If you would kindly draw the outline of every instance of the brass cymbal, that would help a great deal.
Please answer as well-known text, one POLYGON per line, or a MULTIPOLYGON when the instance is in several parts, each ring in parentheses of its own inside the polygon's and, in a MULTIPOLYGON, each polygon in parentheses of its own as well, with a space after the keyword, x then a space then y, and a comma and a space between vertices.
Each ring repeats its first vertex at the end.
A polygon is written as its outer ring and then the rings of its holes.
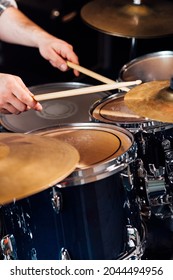
POLYGON ((173 5, 170 1, 160 0, 154 0, 150 1, 146 0, 142 1, 137 1, 141 4, 134 4, 135 1, 123 0, 95 0, 88 3, 82 7, 81 12, 81 16, 84 21, 85 22, 92 27, 104 33, 122 37, 149 38, 165 36, 173 34, 173 18, 172 13, 173 9, 173 5))
POLYGON ((152 81, 145 83, 144 83, 129 90, 129 92, 125 94, 124 101, 128 108, 132 110, 135 113, 142 117, 143 117, 158 121, 170 123, 173 123, 173 91, 170 87, 170 81, 166 80, 164 81, 152 81))
POLYGON ((28 135, 17 133, 1 133, 0 136, 0 204, 8 203, 14 200, 20 199, 36 193, 48 188, 59 182, 68 176, 75 169, 79 159, 79 154, 75 148, 69 144, 59 140, 36 135, 28 135))

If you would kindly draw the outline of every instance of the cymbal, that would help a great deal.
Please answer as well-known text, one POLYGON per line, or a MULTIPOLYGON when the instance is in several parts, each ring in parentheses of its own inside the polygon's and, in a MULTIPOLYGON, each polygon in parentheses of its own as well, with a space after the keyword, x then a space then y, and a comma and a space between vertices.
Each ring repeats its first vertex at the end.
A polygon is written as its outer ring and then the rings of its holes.
POLYGON ((66 178, 76 167, 79 160, 79 153, 73 146, 60 140, 36 135, 28 135, 17 133, 1 133, 0 136, 0 204, 8 203, 14 200, 21 199, 46 189, 66 178))
POLYGON ((173 123, 173 91, 170 87, 170 82, 169 80, 165 80, 163 81, 152 81, 144 83, 129 90, 129 92, 125 94, 124 99, 124 101, 127 106, 127 107, 140 116, 143 117, 158 121, 170 123, 173 123))
POLYGON ((142 4, 134 4, 135 1, 123 0, 96 0, 88 3, 82 7, 81 12, 81 16, 84 21, 85 22, 92 27, 104 33, 122 37, 147 38, 151 38, 165 36, 173 34, 173 16, 172 18, 173 5, 170 1, 156 0, 149 1, 147 0, 139 2, 142 4))

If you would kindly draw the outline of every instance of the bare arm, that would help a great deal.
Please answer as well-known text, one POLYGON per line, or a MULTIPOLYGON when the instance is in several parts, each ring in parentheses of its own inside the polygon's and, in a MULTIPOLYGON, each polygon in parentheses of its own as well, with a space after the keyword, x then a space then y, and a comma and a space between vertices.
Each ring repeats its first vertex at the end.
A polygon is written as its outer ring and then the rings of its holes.
MULTIPOLYGON (((74 51, 72 46, 66 42, 55 37, 50 34, 44 30, 27 17, 20 11, 14 7, 9 7, 4 10, 0 16, 0 40, 10 43, 23 45, 26 46, 38 48, 39 51, 42 57, 49 61, 54 67, 56 67, 62 71, 69 70, 66 62, 68 60, 78 65, 78 58, 74 51)), ((0 73, 0 113, 9 113, 18 114, 27 110, 31 108, 37 110, 42 110, 41 104, 35 101, 32 94, 22 81, 20 77, 8 74, 0 73)), ((74 69, 74 74, 78 76, 79 72, 74 69)))
MULTIPOLYGON (((6 42, 11 43, 34 47, 38 48, 41 55, 47 60, 55 67, 59 68, 61 71, 65 71, 69 68, 66 63, 66 59, 76 64, 79 64, 78 58, 74 51, 72 46, 66 42, 60 39, 55 37, 44 30, 27 17, 20 11, 14 7, 9 7, 4 11, 0 17, 0 39, 6 42)), ((78 76, 79 75, 78 71, 74 71, 74 74, 78 76)))

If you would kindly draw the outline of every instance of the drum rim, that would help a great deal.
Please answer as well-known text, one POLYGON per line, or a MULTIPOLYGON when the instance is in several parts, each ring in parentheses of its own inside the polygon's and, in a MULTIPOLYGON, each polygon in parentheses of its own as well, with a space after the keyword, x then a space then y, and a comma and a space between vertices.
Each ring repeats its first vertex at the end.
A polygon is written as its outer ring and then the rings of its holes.
POLYGON ((57 185, 61 187, 64 187, 77 185, 81 185, 103 179, 111 176, 123 170, 131 163, 135 160, 136 156, 137 145, 135 141, 134 142, 134 137, 132 133, 124 128, 117 126, 109 124, 103 123, 104 124, 90 122, 88 123, 64 123, 59 126, 55 125, 35 130, 29 131, 24 134, 36 133, 49 131, 50 132, 56 129, 70 128, 75 129, 88 129, 86 128, 93 129, 105 129, 110 130, 115 132, 116 130, 124 134, 130 139, 131 143, 130 147, 121 155, 112 159, 110 159, 105 162, 101 164, 94 164, 88 167, 80 169, 80 168, 76 169, 64 180, 57 185))
MULTIPOLYGON (((114 122, 107 120, 105 122, 107 121, 107 123, 122 127, 129 130, 130 132, 135 133, 136 133, 143 130, 148 133, 153 133, 161 131, 166 130, 173 127, 173 124, 160 122, 158 121, 152 120, 145 118, 144 117, 142 122, 140 119, 140 122, 132 122, 128 121, 122 122, 120 121, 114 122)), ((93 115, 92 115, 95 109, 101 104, 110 100, 115 99, 115 100, 124 96, 126 94, 122 92, 119 93, 116 93, 110 96, 106 97, 105 97, 101 100, 97 100, 90 108, 89 116, 92 121, 96 121, 100 123, 104 123, 104 121, 102 121, 93 117, 93 115)))
POLYGON ((140 61, 153 57, 153 58, 156 57, 170 57, 172 56, 173 58, 173 51, 169 50, 164 50, 166 51, 161 51, 149 53, 146 54, 135 58, 128 62, 124 64, 120 70, 119 75, 119 80, 122 81, 123 81, 123 76, 124 72, 128 70, 132 65, 134 65, 140 61))
MULTIPOLYGON (((44 87, 48 88, 46 87, 57 86, 55 85, 59 86, 63 86, 65 85, 72 86, 76 87, 74 86, 81 86, 79 85, 86 86, 90 86, 92 85, 88 83, 74 82, 57 82, 53 83, 49 83, 41 84, 34 85, 29 87, 29 90, 33 91, 32 90, 44 87)), ((39 93, 34 93, 37 94, 41 94, 39 93)))

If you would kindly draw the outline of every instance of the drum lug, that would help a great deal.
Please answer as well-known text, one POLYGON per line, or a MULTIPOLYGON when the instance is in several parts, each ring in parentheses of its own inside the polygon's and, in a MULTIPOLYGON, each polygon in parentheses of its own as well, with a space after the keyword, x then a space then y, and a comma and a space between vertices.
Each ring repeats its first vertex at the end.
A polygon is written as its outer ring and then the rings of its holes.
POLYGON ((168 139, 164 139, 166 140, 162 141, 162 146, 164 150, 165 158, 165 164, 167 176, 170 184, 173 184, 173 149, 171 147, 171 143, 168 139))
POLYGON ((62 196, 61 192, 56 189, 58 189, 58 185, 54 186, 56 187, 52 187, 52 196, 51 200, 52 202, 52 206, 55 212, 58 214, 61 212, 62 208, 62 196))
POLYGON ((126 190, 131 191, 133 188, 133 179, 134 179, 133 175, 130 170, 130 166, 128 166, 127 169, 122 172, 121 171, 121 176, 123 183, 124 187, 125 185, 126 190))
POLYGON ((131 248, 136 247, 137 243, 138 245, 139 243, 140 238, 138 232, 136 228, 127 226, 128 243, 128 246, 131 248))
POLYGON ((147 133, 143 130, 144 131, 140 130, 139 133, 139 139, 140 147, 142 148, 141 151, 144 156, 146 153, 146 142, 144 138, 144 133, 147 133))
POLYGON ((165 168, 163 167, 158 168, 160 169, 156 169, 154 164, 149 164, 149 169, 152 175, 148 175, 147 172, 144 167, 143 162, 142 160, 137 160, 138 164, 137 173, 138 180, 139 196, 141 200, 142 211, 145 216, 149 218, 151 216, 151 212, 155 212, 153 213, 158 217, 162 219, 167 217, 172 216, 173 211, 172 206, 172 196, 168 193, 167 192, 167 188, 164 175, 165 173, 165 168), (165 208, 164 211, 162 211, 163 206, 165 208), (169 208, 167 210, 166 207, 167 207, 169 208))
POLYGON ((132 255, 131 253, 128 257, 128 259, 140 259, 143 254, 144 248, 143 249, 144 245, 142 241, 141 243, 141 239, 138 231, 135 227, 129 226, 127 226, 128 245, 130 249, 134 249, 135 247, 135 250, 132 250, 132 255))
POLYGON ((165 167, 161 166, 159 166, 159 170, 158 168, 157 170, 154 164, 149 164, 148 167, 149 165, 149 170, 153 177, 156 178, 162 178, 162 180, 165 176, 165 167))
POLYGON ((4 260, 15 260, 19 259, 17 257, 17 251, 16 246, 15 239, 13 235, 8 235, 4 236, 1 240, 0 244, 3 256, 4 256, 4 260))
POLYGON ((63 248, 62 248, 60 252, 60 260, 71 260, 71 258, 67 249, 63 248))

